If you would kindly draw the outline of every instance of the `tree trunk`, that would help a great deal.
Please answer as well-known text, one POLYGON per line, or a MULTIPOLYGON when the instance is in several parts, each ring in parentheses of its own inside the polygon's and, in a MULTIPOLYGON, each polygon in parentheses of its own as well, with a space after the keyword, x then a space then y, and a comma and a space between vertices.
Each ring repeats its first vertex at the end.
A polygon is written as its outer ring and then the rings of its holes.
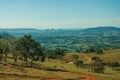
POLYGON ((14 54, 14 63, 16 63, 17 62, 18 54, 16 51, 14 54))
POLYGON ((23 61, 24 61, 22 56, 22 64, 21 64, 23 67, 23 61))
POLYGON ((31 68, 33 65, 33 57, 31 60, 31 68))
POLYGON ((25 63, 27 66, 27 56, 25 59, 25 63))
POLYGON ((1 60, 3 60, 3 52, 1 55, 1 60))
POLYGON ((7 51, 5 54, 5 62, 7 62, 7 51))
POLYGON ((2 54, 0 54, 0 62, 2 59, 2 54))
POLYGON ((26 51, 25 58, 25 64, 28 65, 28 62, 27 64, 28 60, 28 51, 26 51))

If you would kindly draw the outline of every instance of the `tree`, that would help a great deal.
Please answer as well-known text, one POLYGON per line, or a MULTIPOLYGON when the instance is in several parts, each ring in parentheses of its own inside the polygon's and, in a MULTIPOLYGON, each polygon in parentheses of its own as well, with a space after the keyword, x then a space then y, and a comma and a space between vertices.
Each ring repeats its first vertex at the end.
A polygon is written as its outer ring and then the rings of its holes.
POLYGON ((57 47, 54 51, 54 55, 56 59, 57 58, 60 59, 63 55, 64 57, 64 51, 62 49, 58 48, 57 47))
POLYGON ((5 62, 7 62, 7 56, 9 52, 9 47, 7 46, 5 46, 3 50, 4 55, 5 53, 4 60, 5 58, 5 62))
POLYGON ((55 59, 55 56, 53 51, 51 50, 45 50, 45 56, 49 59, 55 59))
POLYGON ((25 63, 27 66, 28 59, 32 45, 33 40, 34 41, 31 36, 32 35, 25 35, 19 39, 18 42, 17 48, 19 48, 23 50, 22 53, 23 58, 24 56, 25 63))
POLYGON ((4 55, 4 61, 7 62, 7 57, 8 53, 10 50, 9 51, 10 45, 10 43, 8 38, 2 37, 1 36, 0 43, 0 47, 1 51, 0 55, 1 59, 2 59, 4 55))
MULTIPOLYGON (((2 60, 3 56, 3 50, 0 46, 0 62, 2 60)), ((1 44, 0 43, 0 45, 1 45, 1 44)))
POLYGON ((44 56, 48 57, 46 58, 57 59, 61 59, 62 57, 63 55, 64 57, 64 51, 62 49, 58 48, 54 49, 56 50, 47 50, 45 51, 45 55, 44 56))
MULTIPOLYGON (((20 40, 16 40, 15 42, 14 40, 13 48, 13 52, 12 50, 14 61, 14 63, 18 61, 17 60, 18 56, 22 56, 23 51, 23 47, 21 45, 20 40), (20 55, 20 53, 21 53, 21 54, 20 55)), ((23 61, 23 60, 22 59, 22 61, 23 61)))
POLYGON ((31 59, 31 68, 33 64, 33 61, 35 60, 39 60, 40 58, 41 62, 44 62, 45 58, 44 54, 43 53, 43 48, 40 46, 42 45, 34 41, 32 41, 30 53, 30 55, 29 55, 31 59), (36 58, 37 58, 39 59, 34 59, 36 58))
POLYGON ((89 68, 91 68, 92 72, 100 73, 104 73, 104 67, 103 63, 99 62, 97 62, 89 64, 89 68))
POLYGON ((22 61, 25 61, 26 66, 28 62, 28 58, 32 59, 31 60, 31 67, 33 63, 33 60, 34 62, 35 58, 38 58, 38 60, 44 61, 44 59, 43 55, 44 57, 43 52, 43 47, 42 49, 41 44, 32 39, 31 35, 24 35, 24 36, 17 40, 16 43, 16 48, 15 46, 16 50, 16 51, 20 51, 21 55, 22 56, 24 60, 22 61))

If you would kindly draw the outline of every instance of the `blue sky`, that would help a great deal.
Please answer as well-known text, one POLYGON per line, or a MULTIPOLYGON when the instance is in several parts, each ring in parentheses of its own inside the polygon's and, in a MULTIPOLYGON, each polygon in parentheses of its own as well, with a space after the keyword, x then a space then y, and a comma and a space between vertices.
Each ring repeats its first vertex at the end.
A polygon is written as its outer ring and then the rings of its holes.
POLYGON ((107 26, 120 26, 120 0, 0 0, 0 28, 36 28, 40 29, 53 28, 84 28, 88 27, 107 26))

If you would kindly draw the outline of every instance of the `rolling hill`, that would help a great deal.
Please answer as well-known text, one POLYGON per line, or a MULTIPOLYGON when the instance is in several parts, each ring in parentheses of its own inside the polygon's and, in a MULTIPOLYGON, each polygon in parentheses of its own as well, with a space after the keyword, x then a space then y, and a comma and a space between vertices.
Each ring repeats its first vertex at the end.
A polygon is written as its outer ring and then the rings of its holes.
POLYGON ((24 35, 32 35, 33 39, 34 39, 39 42, 47 49, 51 49, 51 46, 53 50, 54 48, 59 47, 64 49, 68 52, 82 52, 87 48, 92 48, 96 49, 98 48, 107 49, 120 48, 120 28, 116 27, 108 26, 105 27, 88 28, 86 29, 51 29, 41 30, 29 28, 27 29, 28 28, 23 29, 25 28, 11 29, 0 29, 0 34, 6 36, 10 36, 12 35, 18 38, 24 35))

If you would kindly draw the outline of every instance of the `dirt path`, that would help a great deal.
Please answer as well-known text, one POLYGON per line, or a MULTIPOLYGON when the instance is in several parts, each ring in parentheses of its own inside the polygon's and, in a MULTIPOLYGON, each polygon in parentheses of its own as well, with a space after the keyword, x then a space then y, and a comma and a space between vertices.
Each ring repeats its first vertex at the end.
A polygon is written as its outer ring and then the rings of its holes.
POLYGON ((87 61, 84 63, 90 63, 92 61, 91 58, 84 54, 84 57, 87 61))
POLYGON ((25 78, 29 78, 33 79, 34 77, 34 79, 43 80, 60 80, 62 79, 54 78, 48 78, 36 76, 24 75, 14 74, 10 74, 0 73, 0 78, 3 77, 10 77, 8 78, 12 77, 25 78))
POLYGON ((80 78, 76 80, 95 80, 95 77, 91 75, 87 74, 84 74, 76 72, 62 72, 66 74, 71 74, 79 76, 80 78))
MULTIPOLYGON (((9 77, 10 78, 11 77, 12 78, 12 77, 18 77, 18 78, 31 78, 31 79, 37 79, 37 80, 67 80, 67 79, 62 79, 62 78, 45 78, 45 77, 39 77, 39 76, 30 76, 30 75, 19 75, 19 74, 5 74, 5 73, 0 73, 0 77, 9 77)), ((60 72, 63 73, 63 76, 64 74, 72 74, 72 75, 75 75, 79 77, 78 79, 75 80, 95 80, 95 77, 91 75, 88 75, 88 74, 81 74, 81 73, 77 73, 77 72, 61 72, 61 71, 58 71, 60 72)), ((72 80, 72 79, 68 79, 68 80, 72 80)), ((73 80, 74 80, 74 79, 73 80)))

